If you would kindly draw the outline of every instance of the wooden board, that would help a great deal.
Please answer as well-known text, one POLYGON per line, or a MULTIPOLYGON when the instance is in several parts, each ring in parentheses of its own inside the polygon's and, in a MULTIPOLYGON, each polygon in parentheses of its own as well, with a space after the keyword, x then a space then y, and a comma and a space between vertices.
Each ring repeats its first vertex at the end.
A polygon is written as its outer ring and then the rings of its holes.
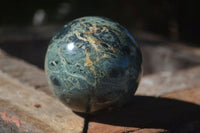
MULTIPOLYGON (((107 112, 94 116, 90 116, 90 120, 88 128, 88 133, 126 133, 130 132, 139 133, 144 133, 148 132, 153 133, 164 132, 168 131, 175 132, 190 131, 199 131, 200 123, 200 103, 199 99, 200 95, 200 66, 175 72, 166 72, 143 77, 140 85, 130 104, 121 109, 116 110, 112 112, 107 112)), ((78 133, 82 132, 84 124, 84 120, 62 104, 57 100, 56 100, 51 92, 48 88, 44 72, 36 67, 16 58, 10 57, 0 50, 0 128, 0 132, 11 133, 9 132, 23 133, 27 132, 32 133, 39 132, 57 132, 78 133)))
POLYGON ((142 78, 141 82, 137 91, 136 90, 136 95, 152 96, 156 96, 157 97, 162 95, 165 94, 180 90, 184 90, 185 89, 199 87, 200 85, 199 78, 200 80, 200 67, 198 66, 199 67, 189 68, 191 69, 182 70, 175 72, 165 72, 157 74, 152 75, 148 75, 142 78))
POLYGON ((3 128, 0 128, 1 133, 5 131, 15 132, 46 133, 80 133, 82 130, 84 122, 82 118, 76 115, 69 109, 57 100, 47 95, 41 91, 36 90, 33 88, 22 84, 16 80, 0 71, 0 125, 3 125, 3 128))
POLYGON ((186 70, 184 70, 173 73, 162 73, 143 77, 135 97, 133 97, 132 102, 123 108, 117 110, 113 112, 107 112, 102 115, 92 116, 90 118, 91 122, 89 124, 88 133, 124 133, 128 132, 141 133, 151 132, 152 133, 164 132, 168 131, 173 132, 183 132, 183 130, 189 132, 198 132, 200 129, 200 81, 200 67, 196 67, 186 70))
POLYGON ((28 63, 23 60, 7 55, 4 51, 0 49, 0 70, 5 73, 6 73, 14 78, 15 78, 24 84, 31 86, 38 90, 41 90, 47 94, 53 96, 52 92, 49 90, 48 85, 46 80, 44 71, 35 66, 28 63))

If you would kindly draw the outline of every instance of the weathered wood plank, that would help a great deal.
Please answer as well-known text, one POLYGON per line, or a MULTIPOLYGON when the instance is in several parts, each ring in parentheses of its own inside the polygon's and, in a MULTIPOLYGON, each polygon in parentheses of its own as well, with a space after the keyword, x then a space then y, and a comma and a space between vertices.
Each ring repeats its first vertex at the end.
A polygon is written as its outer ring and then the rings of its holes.
POLYGON ((162 95, 162 97, 168 98, 175 99, 183 101, 192 103, 200 105, 200 87, 198 88, 187 89, 180 91, 175 91, 171 93, 162 95))
POLYGON ((184 89, 191 88, 199 87, 200 85, 199 78, 200 80, 200 66, 188 69, 175 72, 166 72, 158 74, 151 75, 143 77, 139 86, 138 90, 136 91, 136 95, 151 96, 161 96, 161 95, 184 89))
MULTIPOLYGON (((104 118, 112 119, 105 122, 96 118, 91 122, 89 124, 89 133, 93 133, 103 132, 107 133, 114 132, 112 133, 129 132, 158 132, 162 132, 166 131, 166 124, 169 124, 172 117, 180 116, 178 112, 174 113, 179 109, 176 107, 180 107, 182 114, 187 113, 192 113, 195 115, 185 115, 192 118, 188 120, 194 119, 194 117, 200 118, 194 114, 198 113, 188 110, 181 106, 184 103, 170 104, 168 102, 177 102, 176 100, 174 101, 171 99, 183 100, 181 101, 191 102, 191 105, 186 104, 186 106, 192 109, 196 109, 196 106, 192 104, 192 103, 199 104, 198 100, 199 92, 197 94, 197 89, 200 85, 198 81, 200 78, 200 67, 196 67, 194 68, 180 71, 176 72, 166 72, 158 74, 151 75, 143 77, 139 88, 135 95, 143 96, 135 99, 141 99, 142 102, 138 102, 141 104, 144 102, 143 106, 135 105, 137 110, 134 110, 134 106, 129 107, 130 111, 126 111, 109 116, 106 114, 104 118), (162 115, 157 116, 161 118, 166 120, 157 119, 152 122, 154 124, 148 123, 150 119, 155 119, 156 113, 160 113, 157 110, 161 111, 161 114, 166 116, 162 118, 162 115), (135 118, 136 124, 131 124, 131 122, 128 125, 124 123, 124 118, 122 121, 122 118, 124 114, 127 121, 131 120, 126 117, 130 117, 133 121, 135 118), (116 121, 120 121, 121 118, 122 123, 117 124, 112 121, 116 119, 112 117, 117 117, 121 115, 116 121), (163 97, 167 98, 167 102, 163 103, 163 99, 158 98, 158 100, 154 97, 163 97), (152 105, 153 110, 151 110, 149 106, 153 103, 148 103, 148 101, 157 103, 152 105), (161 121, 162 126, 157 126, 155 121, 161 121), (169 111, 168 106, 175 108, 169 111), (165 107, 160 105, 162 103, 168 105, 165 107), (170 116, 166 115, 166 114, 171 114, 170 119, 166 118, 170 116), (145 113, 148 109, 148 115, 146 116, 145 113), (132 110, 136 113, 131 114, 132 110), (147 119, 143 119, 145 115, 147 119), (140 121, 138 126, 137 121, 140 121), (141 123, 140 119, 142 119, 141 123), (153 97, 146 97, 151 96, 153 97), (146 129, 140 129, 145 128, 146 129)), ((25 84, 33 86, 33 91, 36 88, 43 91, 48 94, 52 95, 48 88, 45 77, 44 72, 36 67, 25 62, 11 57, 0 51, 0 69, 12 76, 18 79, 25 84)), ((8 104, 5 101, 1 102, 2 107, 0 107, 0 115, 4 117, 3 125, 11 125, 15 126, 16 131, 18 130, 17 123, 20 119, 21 126, 24 132, 29 130, 25 127, 29 127, 29 129, 35 129, 38 133, 40 129, 33 124, 25 125, 29 123, 22 119, 22 116, 15 112, 7 108, 8 104), (6 120, 12 124, 7 124, 6 120), (16 122, 13 123, 13 117, 16 122)), ((50 127, 45 123, 38 121, 34 123, 44 124, 44 128, 45 126, 50 127)), ((33 105, 36 108, 40 108, 40 104, 37 103, 33 105)), ((52 132, 53 132, 53 129, 49 128, 52 132)), ((18 111, 22 113, 22 110, 18 111)), ((10 108, 15 108, 14 106, 10 108)), ((198 54, 198 50, 196 53, 198 54)))
POLYGON ((154 129, 149 128, 143 129, 135 127, 131 127, 115 126, 107 124, 104 124, 96 122, 91 122, 90 125, 88 133, 156 133, 163 132, 167 131, 163 129, 158 129, 154 128, 154 129))
MULTIPOLYGON (((97 133, 104 131, 104 133, 109 133, 111 130, 113 133, 132 132, 150 132, 155 133, 169 131, 179 131, 186 125, 190 125, 190 123, 198 122, 200 118, 200 88, 199 90, 200 85, 199 81, 200 77, 200 67, 196 67, 194 68, 180 71, 173 73, 164 73, 147 76, 143 77, 141 84, 136 94, 131 103, 123 108, 113 112, 108 112, 100 116, 92 116, 89 125, 89 132, 92 133, 94 132, 97 133)), ((191 131, 196 131, 199 130, 195 128, 191 131)))
POLYGON ((141 49, 143 56, 143 62, 144 74, 153 74, 163 72, 174 72, 186 69, 200 65, 200 55, 199 53, 200 49, 198 48, 186 46, 184 44, 172 43, 162 43, 159 45, 143 45, 142 44, 141 49))
POLYGON ((137 128, 139 129, 137 130, 145 129, 146 131, 151 130, 151 132, 153 132, 153 128, 155 133, 167 131, 174 131, 174 129, 181 128, 185 126, 183 125, 189 125, 190 123, 197 122, 200 120, 200 106, 195 104, 181 101, 167 98, 159 98, 144 96, 135 96, 130 104, 121 109, 95 116, 91 116, 89 126, 89 132, 94 133, 92 132, 99 133, 103 131, 105 132, 103 133, 109 133, 109 131, 115 132, 118 133, 133 131, 137 128), (102 126, 102 123, 106 125, 107 126, 102 126))
POLYGON ((121 133, 125 132, 126 133, 127 131, 131 132, 129 131, 136 131, 140 128, 132 127, 125 127, 112 125, 106 124, 95 122, 91 122, 90 124, 88 133, 121 133))
POLYGON ((26 84, 35 88, 36 89, 41 90, 49 95, 53 96, 52 92, 49 90, 48 85, 46 80, 44 71, 43 71, 35 66, 28 63, 20 59, 15 58, 6 54, 5 52, 0 49, 0 70, 5 73, 6 73, 11 76, 17 79, 24 84, 26 84))
POLYGON ((0 71, 0 121, 3 121, 4 125, 7 124, 9 129, 13 132, 22 132, 45 133, 80 133, 82 130, 84 122, 82 118, 76 115, 69 109, 57 100, 47 95, 41 91, 36 90, 28 86, 22 84, 16 80, 5 74, 0 71), (12 128, 12 125, 15 125, 15 128, 12 128))

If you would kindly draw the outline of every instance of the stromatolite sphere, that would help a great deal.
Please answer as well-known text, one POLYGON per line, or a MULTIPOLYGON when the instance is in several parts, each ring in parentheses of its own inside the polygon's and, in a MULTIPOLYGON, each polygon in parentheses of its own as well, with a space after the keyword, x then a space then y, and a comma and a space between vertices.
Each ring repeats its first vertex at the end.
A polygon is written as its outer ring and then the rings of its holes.
POLYGON ((126 103, 134 94, 138 86, 140 80, 142 59, 140 51, 134 39, 126 29, 119 24, 109 19, 100 17, 82 17, 72 21, 63 27, 52 39, 50 43, 46 54, 45 65, 46 77, 51 88, 57 97, 65 104, 73 110, 79 112, 86 112, 88 113, 96 111, 112 105, 120 106, 126 103))

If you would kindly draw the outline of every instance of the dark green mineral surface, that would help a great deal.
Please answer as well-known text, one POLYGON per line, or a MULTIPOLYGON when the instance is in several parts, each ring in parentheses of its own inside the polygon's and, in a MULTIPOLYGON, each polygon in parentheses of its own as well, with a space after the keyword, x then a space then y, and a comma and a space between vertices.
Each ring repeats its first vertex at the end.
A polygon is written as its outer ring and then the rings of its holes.
POLYGON ((139 83, 141 75, 141 69, 142 59, 140 51, 134 39, 126 29, 119 24, 109 19, 100 17, 82 17, 72 21, 63 27, 52 39, 50 43, 46 54, 45 65, 46 76, 49 84, 52 90, 61 101, 73 110, 79 112, 85 112, 90 113, 102 109, 111 105, 115 105, 120 106, 128 102, 131 97, 133 97, 139 83))

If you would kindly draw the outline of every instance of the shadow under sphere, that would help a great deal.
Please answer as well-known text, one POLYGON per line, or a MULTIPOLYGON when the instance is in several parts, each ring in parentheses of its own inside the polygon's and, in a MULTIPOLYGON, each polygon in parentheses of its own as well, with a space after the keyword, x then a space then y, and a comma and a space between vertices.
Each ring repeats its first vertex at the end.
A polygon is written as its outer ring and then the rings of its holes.
POLYGON ((120 126, 132 127, 147 128, 161 128, 170 130, 184 127, 189 123, 198 121, 197 122, 198 126, 200 129, 200 106, 191 103, 170 99, 164 98, 160 98, 144 96, 134 96, 129 104, 121 108, 116 109, 110 112, 103 110, 94 115, 86 115, 79 113, 76 114, 83 116, 81 117, 87 117, 88 120, 89 118, 89 122, 96 122, 113 125, 120 126))

